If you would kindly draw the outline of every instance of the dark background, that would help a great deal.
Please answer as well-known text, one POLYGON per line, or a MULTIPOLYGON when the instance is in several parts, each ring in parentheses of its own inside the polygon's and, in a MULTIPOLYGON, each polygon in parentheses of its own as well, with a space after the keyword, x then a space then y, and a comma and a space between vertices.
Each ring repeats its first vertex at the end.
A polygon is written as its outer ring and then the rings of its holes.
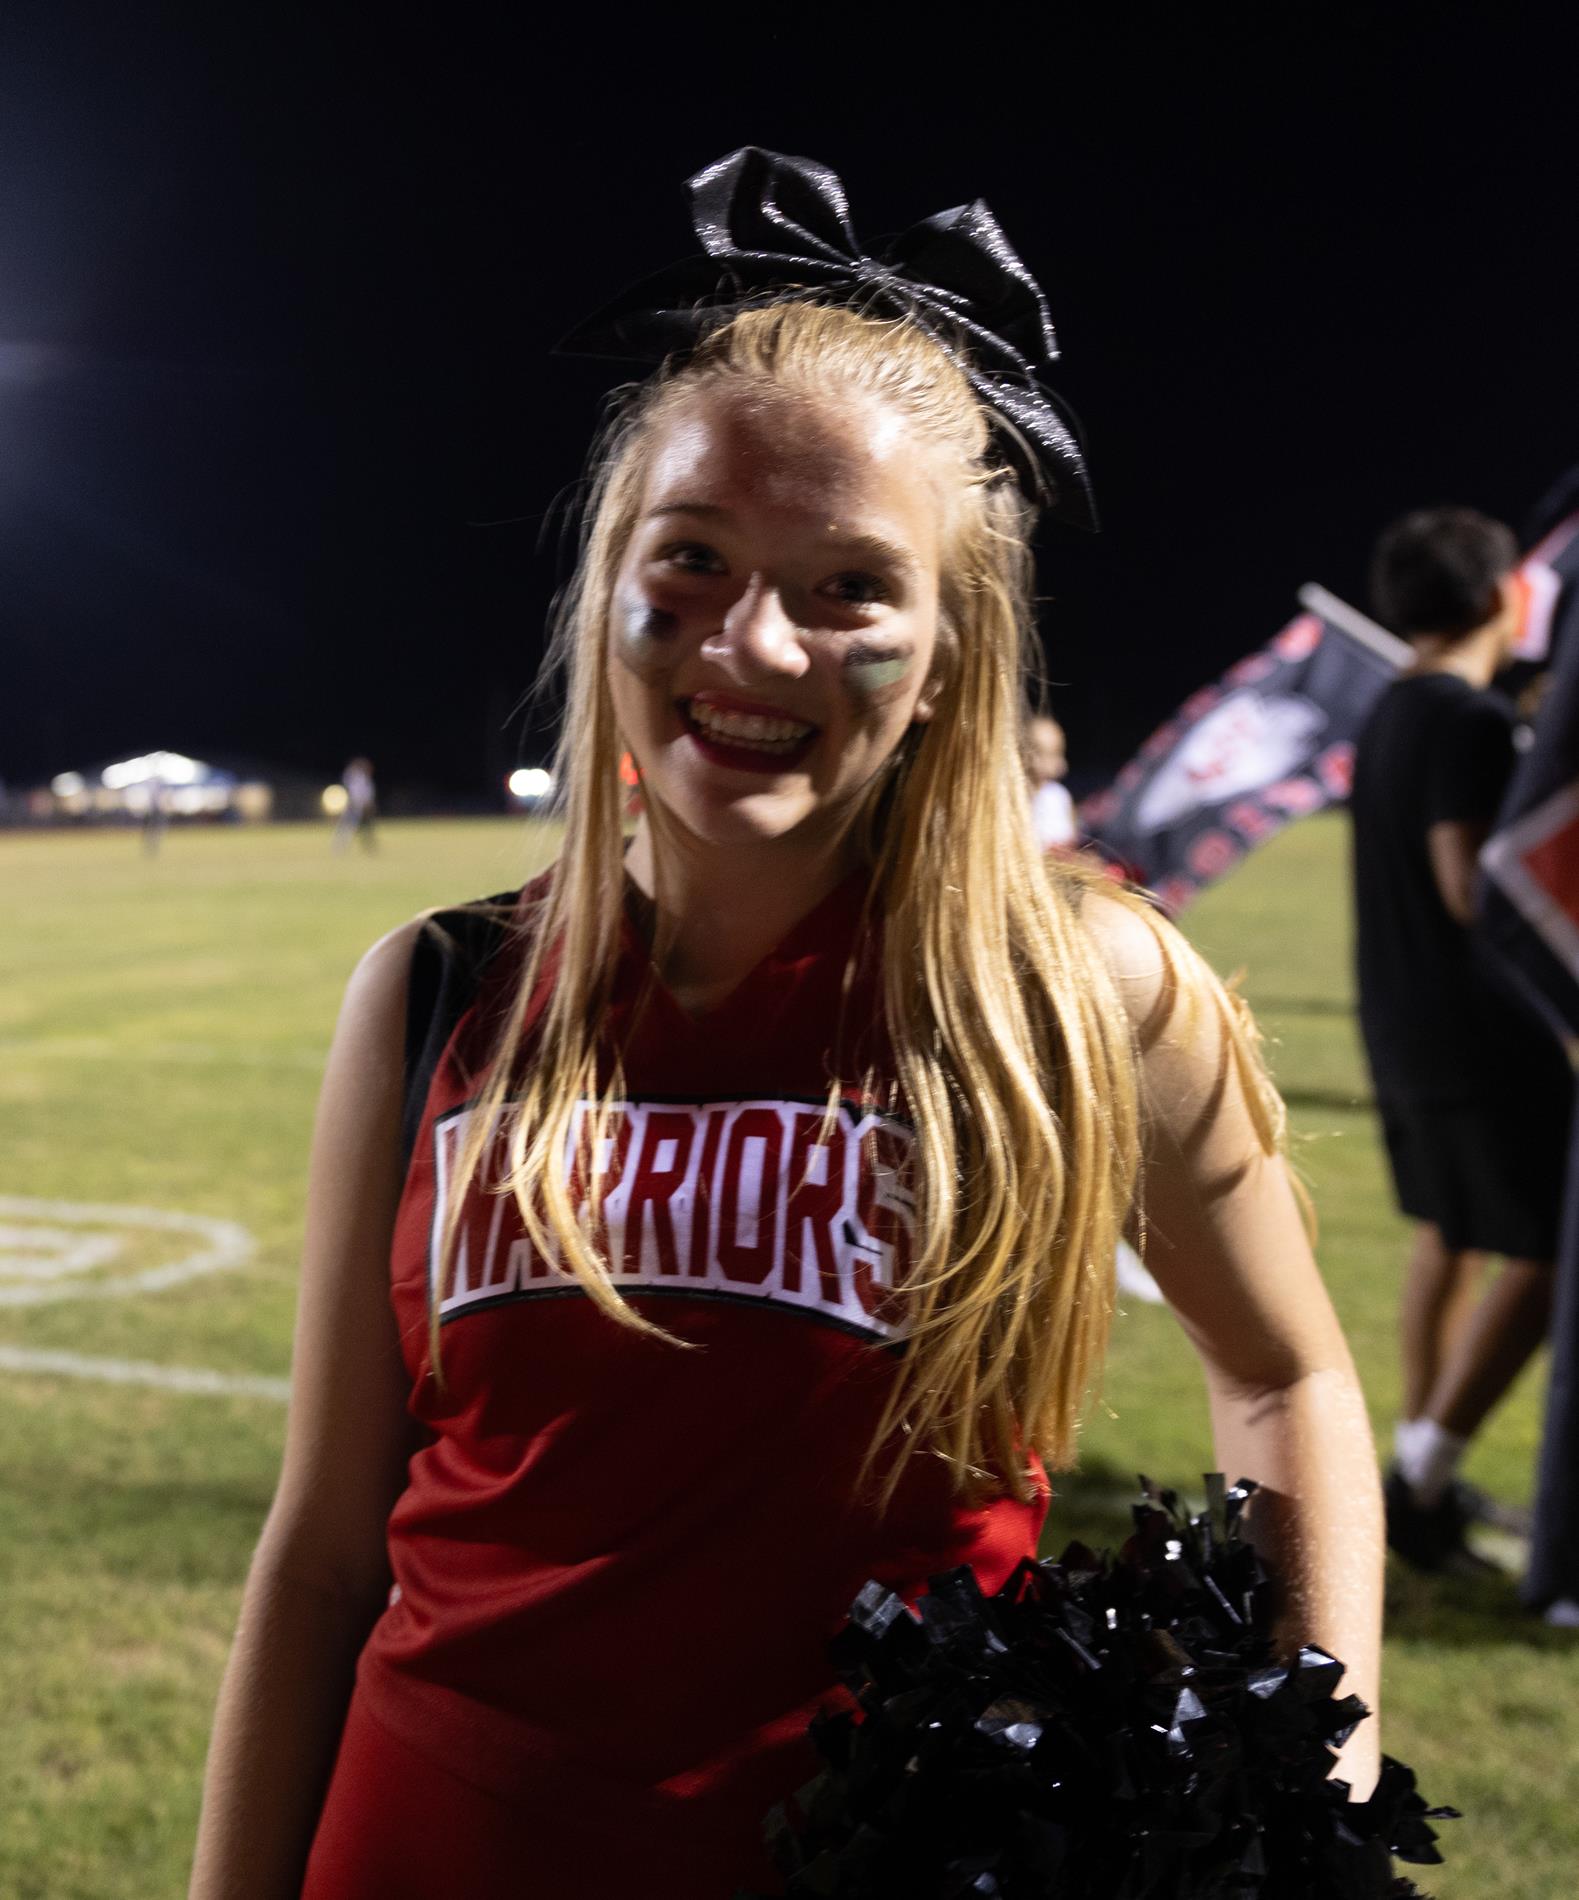
POLYGON ((633 277, 692 250, 681 185, 688 173, 744 141, 816 156, 841 173, 866 240, 981 194, 1047 291, 1065 354, 1058 384, 1084 419, 1105 532, 1043 534, 1043 634, 1082 781, 1112 769, 1178 699, 1276 630, 1309 578, 1360 602, 1374 532, 1407 506, 1458 499, 1520 522, 1579 450, 1575 408, 1575 39, 1555 40, 1533 7, 1128 10, 1098 29, 1083 8, 882 12, 914 32, 884 39, 855 9, 578 16, 551 26, 523 8, 437 9, 396 28, 392 12, 123 16, 67 6, 0 23, 0 776, 12 787, 154 746, 334 775, 354 750, 373 755, 385 790, 457 802, 494 796, 507 767, 545 754, 546 718, 523 713, 585 447, 616 369, 549 356, 554 336, 633 277))

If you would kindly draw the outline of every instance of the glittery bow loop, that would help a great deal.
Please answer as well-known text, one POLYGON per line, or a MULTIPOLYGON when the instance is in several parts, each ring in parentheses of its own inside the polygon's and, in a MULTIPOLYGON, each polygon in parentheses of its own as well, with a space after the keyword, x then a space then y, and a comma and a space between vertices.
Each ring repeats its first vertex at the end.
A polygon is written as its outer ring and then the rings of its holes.
POLYGON ((831 170, 814 161, 788 157, 748 145, 715 162, 688 180, 693 226, 708 255, 729 263, 742 259, 771 261, 787 267, 820 263, 843 275, 870 266, 855 238, 842 183, 831 170))
POLYGON ((950 353, 986 405, 1009 426, 1000 436, 1003 453, 1026 492, 1072 526, 1096 527, 1086 468, 1070 416, 1036 376, 1059 355, 1045 298, 982 200, 941 212, 911 227, 878 260, 863 252, 855 236, 842 183, 831 170, 813 161, 747 146, 705 168, 688 182, 693 224, 705 252, 639 282, 572 331, 559 345, 561 352, 658 360, 693 347, 727 313, 799 289, 882 315, 909 315, 950 353))

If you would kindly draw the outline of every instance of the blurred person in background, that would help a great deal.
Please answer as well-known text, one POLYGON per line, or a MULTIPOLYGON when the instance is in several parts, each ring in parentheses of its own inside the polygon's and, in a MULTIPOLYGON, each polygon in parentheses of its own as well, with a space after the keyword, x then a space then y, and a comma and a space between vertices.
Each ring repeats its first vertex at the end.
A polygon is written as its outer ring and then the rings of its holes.
POLYGON ((1462 507, 1413 513, 1386 530, 1373 556, 1372 591, 1377 618, 1412 644, 1415 662, 1380 699, 1359 739, 1351 804, 1360 1023, 1400 1211, 1416 1222, 1401 1307, 1402 1397, 1386 1491, 1389 1542, 1404 1559, 1426 1570, 1481 1567, 1465 1535, 1476 1516, 1518 1522, 1459 1480, 1458 1469, 1472 1437, 1543 1340, 1548 1323, 1570 1115, 1571 1076, 1548 1031, 1506 986, 1472 934, 1479 853, 1497 816, 1516 759, 1513 706, 1491 689, 1517 631, 1516 542, 1507 526, 1462 507), (1487 1256, 1503 1257, 1501 1274, 1481 1293, 1487 1256))
POLYGON ((1024 720, 1023 743, 1030 789, 1033 829, 1043 850, 1072 849, 1078 844, 1078 831, 1073 800, 1064 782, 1068 769, 1066 735, 1060 723, 1048 713, 1032 712, 1024 720))
POLYGON ((375 825, 377 802, 373 763, 363 755, 349 761, 342 776, 345 804, 336 821, 331 847, 337 852, 343 851, 355 836, 369 852, 376 849, 375 825))
POLYGON ((143 855, 153 856, 158 854, 168 822, 169 804, 167 789, 162 779, 157 774, 146 780, 146 801, 140 826, 143 855))

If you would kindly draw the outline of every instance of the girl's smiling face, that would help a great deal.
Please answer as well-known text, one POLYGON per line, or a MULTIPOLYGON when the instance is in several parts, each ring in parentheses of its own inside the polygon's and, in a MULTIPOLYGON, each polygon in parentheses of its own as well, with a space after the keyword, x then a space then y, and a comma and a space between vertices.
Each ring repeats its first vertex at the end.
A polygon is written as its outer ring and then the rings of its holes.
POLYGON ((837 836, 911 724, 931 718, 935 698, 941 511, 932 455, 891 409, 860 396, 840 405, 779 390, 715 386, 694 391, 657 425, 637 520, 616 577, 610 615, 608 677, 619 727, 641 770, 645 794, 701 840, 764 843, 811 827, 837 836))

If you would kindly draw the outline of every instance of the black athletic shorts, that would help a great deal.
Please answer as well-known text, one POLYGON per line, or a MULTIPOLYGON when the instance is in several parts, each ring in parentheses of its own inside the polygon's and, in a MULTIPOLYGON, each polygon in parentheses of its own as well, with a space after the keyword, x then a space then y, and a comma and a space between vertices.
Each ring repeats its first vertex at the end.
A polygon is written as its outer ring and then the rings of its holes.
POLYGON ((1497 1090, 1471 1102, 1442 1102, 1399 1096, 1379 1096, 1378 1103, 1398 1204, 1405 1216, 1437 1225, 1448 1248, 1539 1261, 1555 1261, 1569 1143, 1572 1091, 1559 1077, 1557 1084, 1517 1097, 1497 1090))

